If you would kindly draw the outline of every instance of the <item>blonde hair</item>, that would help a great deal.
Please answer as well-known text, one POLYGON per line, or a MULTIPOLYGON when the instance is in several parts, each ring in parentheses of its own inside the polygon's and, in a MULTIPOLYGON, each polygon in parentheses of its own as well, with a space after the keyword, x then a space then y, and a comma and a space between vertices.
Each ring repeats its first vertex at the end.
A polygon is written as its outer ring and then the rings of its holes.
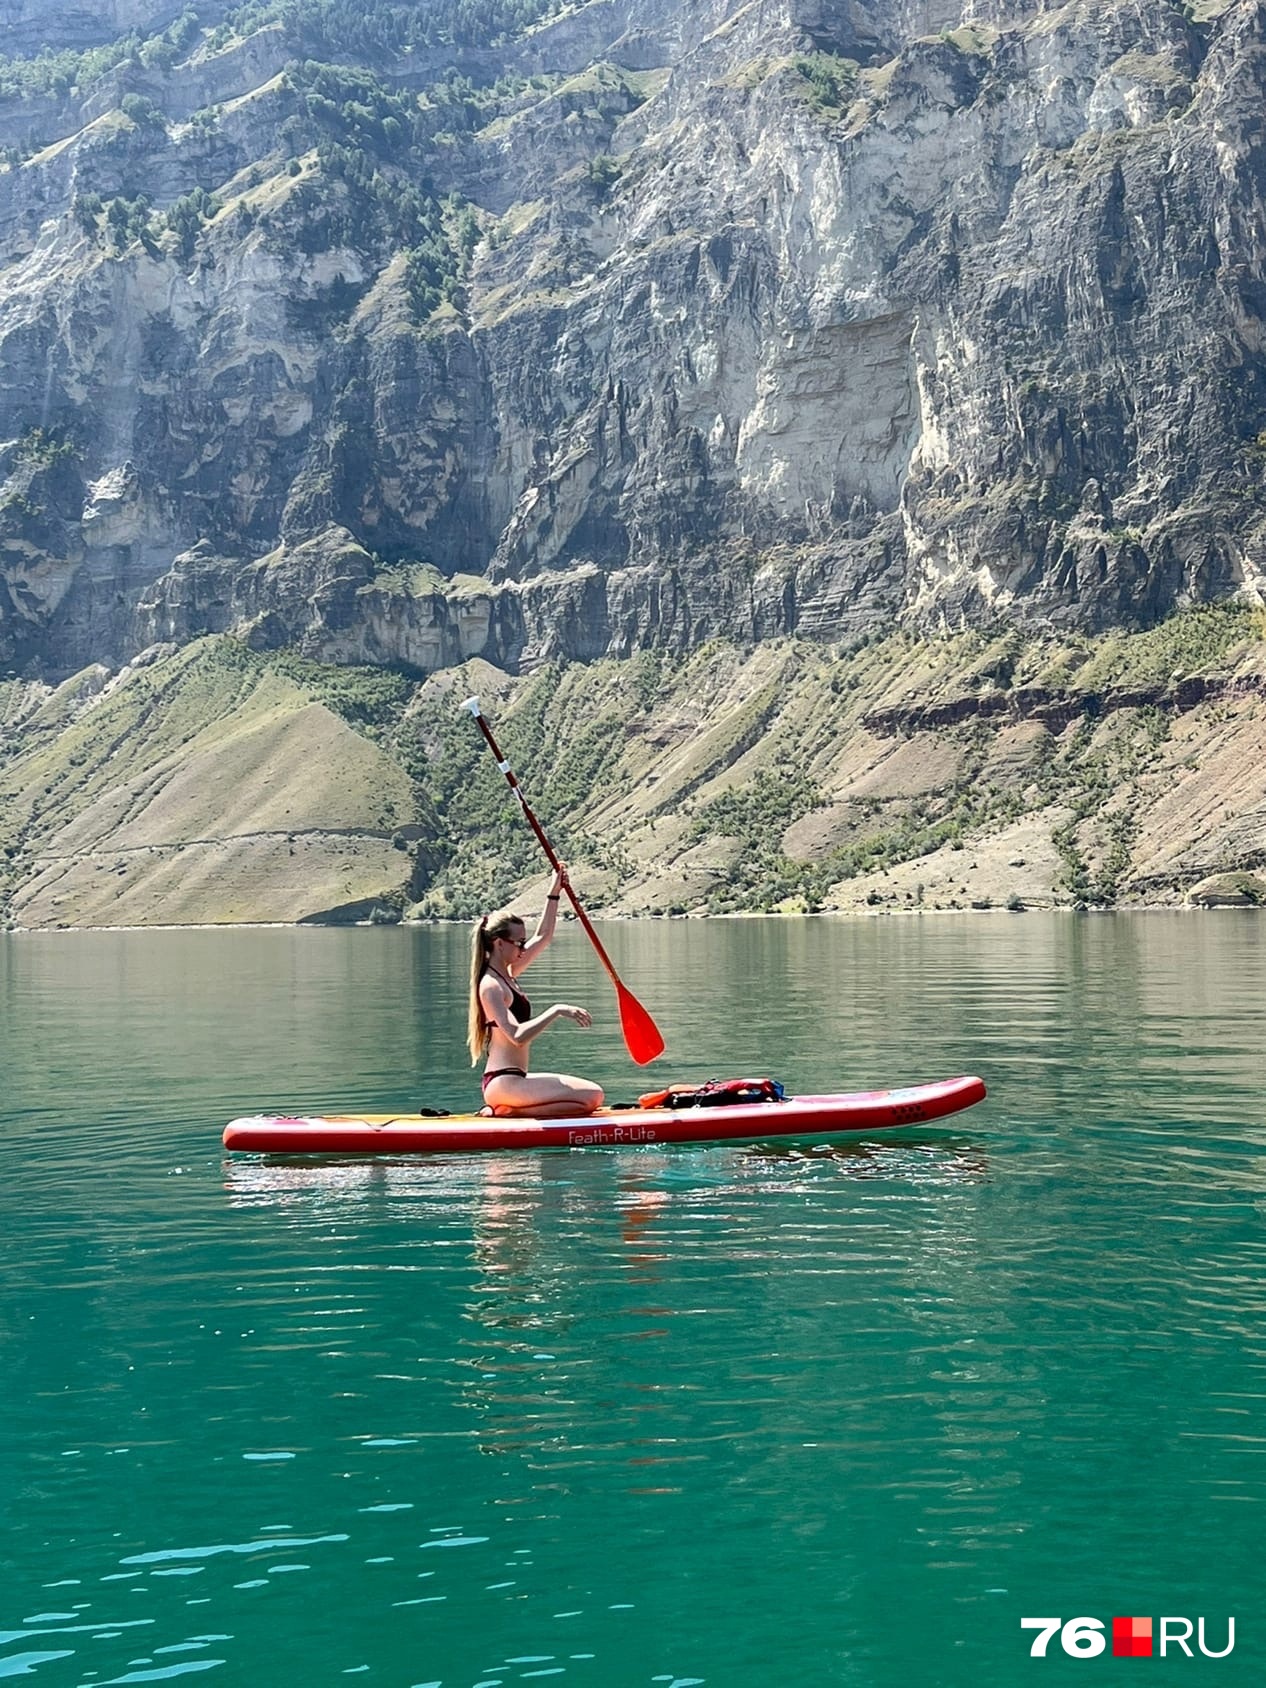
POLYGON ((516 928, 525 931, 527 926, 521 917, 511 913, 499 917, 490 923, 488 916, 483 916, 474 929, 472 945, 471 985, 468 1018, 468 1043, 473 1067, 486 1055, 490 1039, 490 1031, 479 995, 480 982, 488 967, 492 945, 499 938, 509 937, 516 928))

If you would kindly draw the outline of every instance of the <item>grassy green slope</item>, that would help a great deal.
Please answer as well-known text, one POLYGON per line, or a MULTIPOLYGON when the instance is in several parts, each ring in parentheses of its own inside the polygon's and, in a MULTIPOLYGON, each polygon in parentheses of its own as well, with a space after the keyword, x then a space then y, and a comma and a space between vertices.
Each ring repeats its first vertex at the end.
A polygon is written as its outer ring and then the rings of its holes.
POLYGON ((715 644, 676 664, 652 657, 541 671, 513 682, 477 663, 424 684, 401 727, 419 753, 418 771, 458 844, 418 911, 467 915, 502 901, 537 868, 536 850, 470 724, 452 706, 465 692, 494 688, 487 704, 536 809, 594 900, 621 913, 1065 903, 1177 898, 1213 874, 1266 864, 1266 781, 1257 745, 1265 730, 1263 617, 1233 608, 1192 611, 1146 634, 1072 643, 970 633, 930 642, 899 633, 843 654, 784 640, 747 653, 715 644))
MULTIPOLYGON (((229 640, 203 640, 160 662, 125 674, 102 690, 100 671, 73 679, 29 713, 0 764, 0 847, 7 862, 10 915, 22 924, 129 924, 306 919, 376 901, 402 903, 412 861, 392 844, 401 827, 431 833, 435 820, 400 763, 319 696, 312 679, 297 679, 229 640)), ((339 674, 345 695, 356 675, 339 674)))
POLYGON ((0 829, 10 918, 27 925, 273 920, 394 913, 462 918, 540 889, 542 858, 459 700, 477 691, 530 798, 592 906, 620 913, 1099 904, 1266 892, 1266 621, 1260 613, 1220 607, 1189 612, 1148 633, 1074 642, 971 633, 929 642, 900 632, 844 652, 780 640, 745 651, 717 642, 680 661, 656 654, 509 676, 478 660, 417 684, 381 670, 324 668, 285 654, 260 657, 228 639, 208 640, 112 681, 92 669, 50 694, 12 681, 0 689, 0 829))

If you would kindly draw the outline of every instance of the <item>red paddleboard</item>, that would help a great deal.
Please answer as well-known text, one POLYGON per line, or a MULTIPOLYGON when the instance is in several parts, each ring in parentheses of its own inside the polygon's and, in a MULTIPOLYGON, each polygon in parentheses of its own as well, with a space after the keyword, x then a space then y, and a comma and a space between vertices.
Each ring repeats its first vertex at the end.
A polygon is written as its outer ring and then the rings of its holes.
POLYGON ((979 1077, 965 1076, 902 1089, 788 1098, 782 1101, 684 1109, 603 1109, 592 1115, 570 1119, 490 1118, 477 1115, 335 1115, 327 1117, 252 1116, 235 1120, 224 1129, 223 1142, 229 1150, 301 1154, 375 1154, 460 1153, 545 1148, 624 1147, 663 1143, 760 1142, 800 1138, 822 1140, 839 1134, 894 1130, 944 1118, 983 1101, 987 1089, 979 1077))

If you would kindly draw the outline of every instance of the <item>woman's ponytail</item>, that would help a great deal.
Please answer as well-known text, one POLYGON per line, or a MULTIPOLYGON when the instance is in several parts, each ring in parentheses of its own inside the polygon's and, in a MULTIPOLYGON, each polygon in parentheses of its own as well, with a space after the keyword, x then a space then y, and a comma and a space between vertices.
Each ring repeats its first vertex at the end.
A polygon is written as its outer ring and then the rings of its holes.
POLYGON ((477 1065, 487 1052, 490 1034, 479 995, 479 985, 487 968, 492 946, 497 938, 506 936, 522 925, 520 917, 510 914, 501 916, 491 922, 486 913, 474 927, 472 943, 470 995, 468 1018, 468 1043, 472 1065, 477 1065))
POLYGON ((472 1065, 476 1065, 486 1051, 489 1036, 479 997, 479 985, 486 967, 488 954, 487 928, 489 919, 486 914, 479 920, 474 930, 472 944, 470 995, 468 1010, 468 1043, 472 1065))

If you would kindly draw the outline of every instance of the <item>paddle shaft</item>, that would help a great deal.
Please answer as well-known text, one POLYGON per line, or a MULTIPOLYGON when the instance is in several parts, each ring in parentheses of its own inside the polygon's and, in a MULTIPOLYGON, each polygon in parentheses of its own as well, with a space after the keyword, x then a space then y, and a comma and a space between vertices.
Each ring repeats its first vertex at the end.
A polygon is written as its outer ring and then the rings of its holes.
MULTIPOLYGON (((483 735, 496 760, 498 767, 505 777, 552 868, 558 873, 561 869, 561 863, 548 838, 526 799, 514 773, 501 751, 486 720, 476 706, 469 710, 483 735)), ((567 878, 563 883, 576 915, 608 975, 620 990, 624 988, 615 968, 567 878)))

